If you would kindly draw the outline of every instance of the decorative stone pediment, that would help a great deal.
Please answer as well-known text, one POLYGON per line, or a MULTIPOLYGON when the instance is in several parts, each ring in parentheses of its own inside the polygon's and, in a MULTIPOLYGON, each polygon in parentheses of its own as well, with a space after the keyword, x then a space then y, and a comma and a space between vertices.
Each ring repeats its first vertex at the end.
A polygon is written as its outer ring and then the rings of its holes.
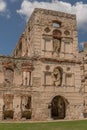
POLYGON ((15 64, 9 61, 7 61, 9 62, 6 61, 2 62, 2 64, 4 69, 9 69, 14 70, 14 68, 15 64))
POLYGON ((33 71, 34 68, 32 63, 26 62, 22 64, 22 70, 27 71, 33 71))

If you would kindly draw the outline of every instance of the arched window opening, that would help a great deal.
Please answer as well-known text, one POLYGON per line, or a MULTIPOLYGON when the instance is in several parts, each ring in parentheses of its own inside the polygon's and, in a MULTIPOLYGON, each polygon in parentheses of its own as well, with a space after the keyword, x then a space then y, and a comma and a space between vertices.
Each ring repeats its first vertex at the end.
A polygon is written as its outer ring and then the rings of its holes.
POLYGON ((31 106, 31 96, 27 96, 25 95, 21 97, 21 110, 22 118, 31 119, 31 113, 32 115, 31 106))

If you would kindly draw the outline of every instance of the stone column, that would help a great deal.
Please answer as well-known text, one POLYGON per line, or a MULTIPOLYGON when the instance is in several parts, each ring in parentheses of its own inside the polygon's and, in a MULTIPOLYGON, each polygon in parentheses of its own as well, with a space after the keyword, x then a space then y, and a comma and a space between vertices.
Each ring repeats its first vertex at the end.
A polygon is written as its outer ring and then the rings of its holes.
POLYGON ((14 115, 13 119, 16 120, 20 120, 21 118, 21 111, 20 107, 21 103, 21 98, 22 97, 18 96, 15 95, 13 102, 14 115))
POLYGON ((64 38, 62 38, 61 43, 61 50, 60 57, 63 58, 64 58, 65 49, 64 38))
POLYGON ((71 114, 70 110, 70 106, 69 103, 66 107, 66 114, 65 119, 70 119, 70 114, 71 114))
POLYGON ((67 88, 66 87, 66 75, 67 74, 63 73, 63 78, 62 83, 63 87, 67 88))
POLYGON ((52 120, 51 115, 51 104, 49 104, 48 107, 48 120, 52 120))
POLYGON ((3 108, 4 102, 3 101, 3 97, 0 97, 0 120, 4 119, 3 118, 3 108))

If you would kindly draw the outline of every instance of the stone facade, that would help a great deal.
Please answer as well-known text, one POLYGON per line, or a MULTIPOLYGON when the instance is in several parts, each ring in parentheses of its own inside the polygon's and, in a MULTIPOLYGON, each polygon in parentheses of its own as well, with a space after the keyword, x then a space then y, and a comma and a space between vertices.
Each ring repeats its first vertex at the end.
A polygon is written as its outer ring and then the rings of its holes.
POLYGON ((66 13, 36 8, 32 14, 26 26, 25 30, 22 34, 13 53, 13 56, 10 57, 6 56, 0 56, 0 120, 6 120, 10 119, 15 120, 38 120, 61 119, 79 119, 87 117, 87 56, 86 51, 87 53, 87 43, 85 43, 85 48, 83 52, 78 52, 78 34, 77 29, 76 16, 71 14, 66 14, 66 13))

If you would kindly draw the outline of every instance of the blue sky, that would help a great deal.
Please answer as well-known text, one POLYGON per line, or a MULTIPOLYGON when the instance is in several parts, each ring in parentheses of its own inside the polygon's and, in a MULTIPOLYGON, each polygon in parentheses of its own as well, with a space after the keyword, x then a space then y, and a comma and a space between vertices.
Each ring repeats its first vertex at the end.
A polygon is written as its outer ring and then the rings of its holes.
POLYGON ((78 28, 78 36, 80 49, 83 44, 83 43, 87 41, 87 0, 78 1, 76 0, 41 0, 6 0, 0 0, 0 55, 10 55, 15 47, 18 40, 22 32, 24 31, 26 23, 30 16, 34 8, 37 7, 61 11, 69 13, 76 14, 77 18, 78 28))

